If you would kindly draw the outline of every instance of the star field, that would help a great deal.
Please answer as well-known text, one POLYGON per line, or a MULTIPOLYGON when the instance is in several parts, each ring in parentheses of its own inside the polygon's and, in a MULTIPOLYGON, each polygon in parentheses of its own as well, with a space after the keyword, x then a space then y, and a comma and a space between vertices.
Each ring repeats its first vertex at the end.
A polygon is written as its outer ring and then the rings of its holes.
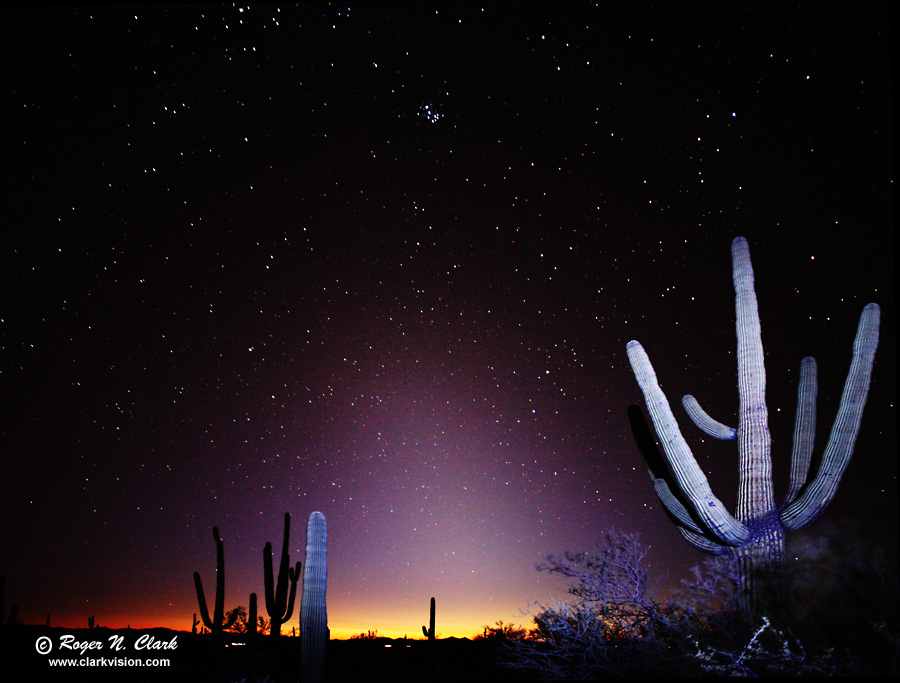
MULTIPOLYGON (((228 608, 262 590, 260 553, 266 541, 280 542, 282 514, 292 513, 291 560, 302 559, 304 522, 312 510, 324 511, 329 524, 329 616, 333 638, 375 629, 386 635, 416 634, 435 595, 439 636, 469 636, 563 587, 533 569, 544 553, 588 547, 609 526, 642 532, 657 565, 675 577, 702 558, 685 544, 660 509, 629 431, 626 409, 641 398, 624 353, 630 338, 644 343, 673 402, 690 392, 728 417, 737 410, 729 243, 738 233, 750 239, 763 327, 778 492, 785 488, 799 359, 814 354, 820 365, 820 443, 835 414, 860 310, 871 300, 883 307, 882 337, 856 454, 827 516, 856 518, 896 555, 896 410, 889 28, 886 5, 875 3, 838 16, 811 4, 613 9, 599 2, 530 10, 516 4, 305 3, 9 10, 5 98, 7 187, 0 353, 5 402, 0 570, 25 622, 81 625, 92 614, 104 625, 189 627, 196 605, 191 572, 211 578, 216 559, 209 529, 218 525, 225 544, 228 608)), ((676 407, 694 451, 726 505, 736 496, 736 454, 694 431, 676 407)))

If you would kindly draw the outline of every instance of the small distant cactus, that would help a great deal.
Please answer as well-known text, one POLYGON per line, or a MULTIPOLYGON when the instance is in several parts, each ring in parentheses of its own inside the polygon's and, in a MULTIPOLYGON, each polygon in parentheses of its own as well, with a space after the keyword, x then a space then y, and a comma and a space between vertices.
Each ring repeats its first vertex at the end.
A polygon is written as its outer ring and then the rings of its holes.
MULTIPOLYGON (((193 615, 191 634, 196 635, 197 633, 197 627, 200 623, 198 619, 197 620, 197 615, 195 612, 193 615)), ((48 617, 49 619, 49 614, 48 617)))
POLYGON ((217 551, 216 591, 213 617, 210 618, 199 572, 194 572, 194 580, 202 621, 213 635, 221 635, 223 631, 231 628, 239 615, 236 609, 226 622, 224 606, 225 572, 223 543, 219 535, 218 528, 213 526, 213 536, 216 543, 217 551))
POLYGON ((302 645, 303 683, 317 683, 322 680, 323 675, 326 643, 328 639, 326 589, 327 585, 327 528, 325 516, 320 512, 312 512, 308 520, 306 554, 300 622, 302 645))
MULTIPOLYGON (((5 612, 5 576, 0 574, 0 625, 2 625, 5 612)), ((18 612, 18 605, 14 604, 8 617, 6 623, 11 626, 16 624, 18 612)))
POLYGON ((435 640, 435 613, 436 607, 435 598, 431 596, 430 605, 430 612, 429 627, 422 626, 422 630, 425 637, 431 642, 435 640))
POLYGON ((92 630, 95 626, 95 618, 93 615, 88 618, 88 628, 92 630))

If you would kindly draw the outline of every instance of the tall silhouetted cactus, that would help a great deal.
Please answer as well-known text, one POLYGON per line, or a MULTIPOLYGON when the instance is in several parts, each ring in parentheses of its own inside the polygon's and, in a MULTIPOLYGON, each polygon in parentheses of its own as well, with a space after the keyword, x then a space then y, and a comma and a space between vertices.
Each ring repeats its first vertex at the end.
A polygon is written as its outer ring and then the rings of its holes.
POLYGON ((4 623, 5 618, 7 625, 15 625, 18 613, 18 605, 14 604, 8 617, 6 616, 4 611, 5 607, 5 576, 0 574, 0 626, 4 623))
POLYGON ((247 631, 248 638, 252 638, 257 635, 258 627, 258 619, 257 596, 256 592, 251 592, 249 599, 247 631))
POLYGON ((325 516, 320 512, 312 512, 308 520, 306 553, 300 623, 302 645, 303 683, 317 683, 322 680, 326 645, 328 638, 326 595, 327 577, 327 528, 325 516))
POLYGON ((425 637, 432 642, 435 640, 435 609, 436 605, 434 596, 430 601, 430 612, 429 627, 422 626, 422 630, 425 637))
POLYGON ((219 535, 218 528, 213 526, 213 536, 216 543, 217 551, 216 589, 213 618, 210 618, 199 572, 194 572, 194 579, 201 617, 204 624, 214 635, 221 635, 223 631, 232 627, 239 615, 236 609, 228 620, 225 620, 224 603, 225 576, 223 543, 219 535))
POLYGON ((869 387, 879 330, 880 308, 873 302, 864 307, 860 318, 851 363, 837 415, 816 476, 808 485, 806 481, 813 449, 817 385, 815 359, 808 357, 801 362, 789 491, 782 505, 776 506, 773 493, 771 449, 765 393, 765 370, 754 278, 747 241, 742 236, 732 242, 736 316, 739 406, 738 428, 729 427, 710 417, 690 394, 682 399, 689 416, 700 429, 716 438, 737 441, 739 460, 739 487, 736 513, 733 517, 714 493, 685 440, 644 350, 636 340, 628 343, 626 352, 677 485, 670 486, 665 473, 648 464, 656 493, 685 539, 701 551, 716 555, 729 554, 735 559, 741 579, 740 596, 745 613, 752 614, 780 606, 781 575, 784 556, 784 532, 798 529, 814 520, 832 500, 841 477, 851 457, 869 387))
POLYGON ((295 568, 290 568, 289 543, 290 515, 285 512, 283 545, 276 588, 273 572, 272 547, 270 542, 266 542, 263 555, 266 610, 270 617, 270 634, 274 637, 280 636, 281 625, 289 620, 293 612, 298 579, 300 575, 301 563, 297 562, 295 568))

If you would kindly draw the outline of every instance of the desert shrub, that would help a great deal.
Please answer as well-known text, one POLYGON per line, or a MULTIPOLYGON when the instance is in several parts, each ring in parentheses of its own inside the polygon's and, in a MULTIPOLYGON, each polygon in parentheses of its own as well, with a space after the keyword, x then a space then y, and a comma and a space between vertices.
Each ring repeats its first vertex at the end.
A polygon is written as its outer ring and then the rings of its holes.
POLYGON ((528 635, 528 631, 520 626, 509 624, 505 624, 502 620, 497 622, 494 627, 485 626, 482 633, 475 636, 473 640, 497 643, 520 640, 528 635))
POLYGON ((639 536, 614 530, 605 533, 595 552, 550 555, 538 569, 562 576, 568 581, 571 600, 534 605, 528 612, 535 626, 528 631, 500 628, 491 631, 500 652, 501 662, 534 680, 588 680, 606 678, 644 678, 720 676, 812 676, 896 673, 900 643, 895 602, 889 585, 873 555, 832 552, 833 578, 818 596, 808 573, 822 571, 825 564, 822 548, 834 546, 837 541, 817 540, 809 550, 802 542, 792 548, 794 561, 787 577, 791 598, 786 615, 746 619, 737 602, 738 571, 727 557, 711 558, 691 568, 691 576, 665 601, 658 599, 661 582, 653 580, 639 536), (881 604, 868 600, 851 600, 852 611, 866 610, 865 618, 855 623, 865 634, 851 634, 833 626, 841 623, 840 600, 820 600, 837 592, 846 598, 845 581, 853 581, 852 591, 881 595, 881 604), (818 622, 831 623, 834 633, 825 634, 818 622))
POLYGON ((640 543, 638 535, 613 530, 605 533, 595 552, 549 555, 537 569, 562 576, 569 581, 569 592, 575 599, 533 606, 531 614, 535 627, 523 637, 507 642, 503 652, 505 664, 537 679, 554 680, 617 677, 650 677, 691 675, 698 667, 692 666, 687 654, 690 643, 677 635, 683 619, 670 606, 657 600, 660 584, 652 581, 646 561, 647 549, 640 543))
MULTIPOLYGON (((246 634, 249 630, 249 616, 247 608, 240 605, 225 614, 226 621, 229 621, 234 613, 238 614, 230 631, 237 633, 246 634)), ((269 632, 270 621, 261 616, 257 616, 256 633, 262 635, 269 632)))

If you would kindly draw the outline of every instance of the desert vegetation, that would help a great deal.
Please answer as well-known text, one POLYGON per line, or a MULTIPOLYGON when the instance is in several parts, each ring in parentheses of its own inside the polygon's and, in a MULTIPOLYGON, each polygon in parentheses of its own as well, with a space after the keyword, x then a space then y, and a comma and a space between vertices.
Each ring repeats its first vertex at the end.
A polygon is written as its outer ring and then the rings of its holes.
POLYGON ((691 569, 693 576, 663 601, 657 576, 651 578, 646 549, 635 534, 610 530, 595 550, 548 556, 539 569, 566 578, 572 600, 534 606, 530 631, 502 625, 485 630, 484 637, 497 642, 507 666, 537 679, 651 678, 705 676, 811 676, 897 673, 900 650, 896 577, 885 571, 877 549, 860 545, 858 536, 824 528, 816 536, 805 530, 831 502, 851 458, 867 398, 879 336, 880 308, 873 302, 863 307, 852 348, 851 362, 834 422, 823 451, 815 458, 817 367, 812 356, 801 359, 789 486, 784 501, 776 505, 772 477, 772 449, 766 401, 766 374, 754 275, 747 239, 737 236, 731 246, 733 272, 739 408, 735 427, 711 417, 691 394, 683 397, 684 408, 695 425, 711 438, 737 442, 738 501, 733 515, 715 494, 682 433, 647 353, 637 340, 628 342, 627 355, 653 424, 654 435, 637 405, 627 411, 637 444, 645 460, 654 489, 671 521, 689 544, 711 558, 691 569))
POLYGON ((740 570, 731 556, 714 557, 692 567, 691 575, 664 599, 659 595, 664 577, 652 575, 647 559, 648 551, 637 534, 613 530, 606 533, 594 551, 549 555, 539 569, 565 578, 571 599, 531 606, 532 627, 524 628, 501 623, 486 628, 481 638, 494 643, 501 664, 523 675, 524 680, 587 680, 607 678, 675 678, 717 676, 812 676, 897 674, 900 661, 900 628, 897 577, 887 569, 879 552, 846 528, 826 525, 817 536, 798 534, 788 545, 790 561, 786 563, 785 586, 788 598, 780 614, 748 614, 742 607, 740 570))

